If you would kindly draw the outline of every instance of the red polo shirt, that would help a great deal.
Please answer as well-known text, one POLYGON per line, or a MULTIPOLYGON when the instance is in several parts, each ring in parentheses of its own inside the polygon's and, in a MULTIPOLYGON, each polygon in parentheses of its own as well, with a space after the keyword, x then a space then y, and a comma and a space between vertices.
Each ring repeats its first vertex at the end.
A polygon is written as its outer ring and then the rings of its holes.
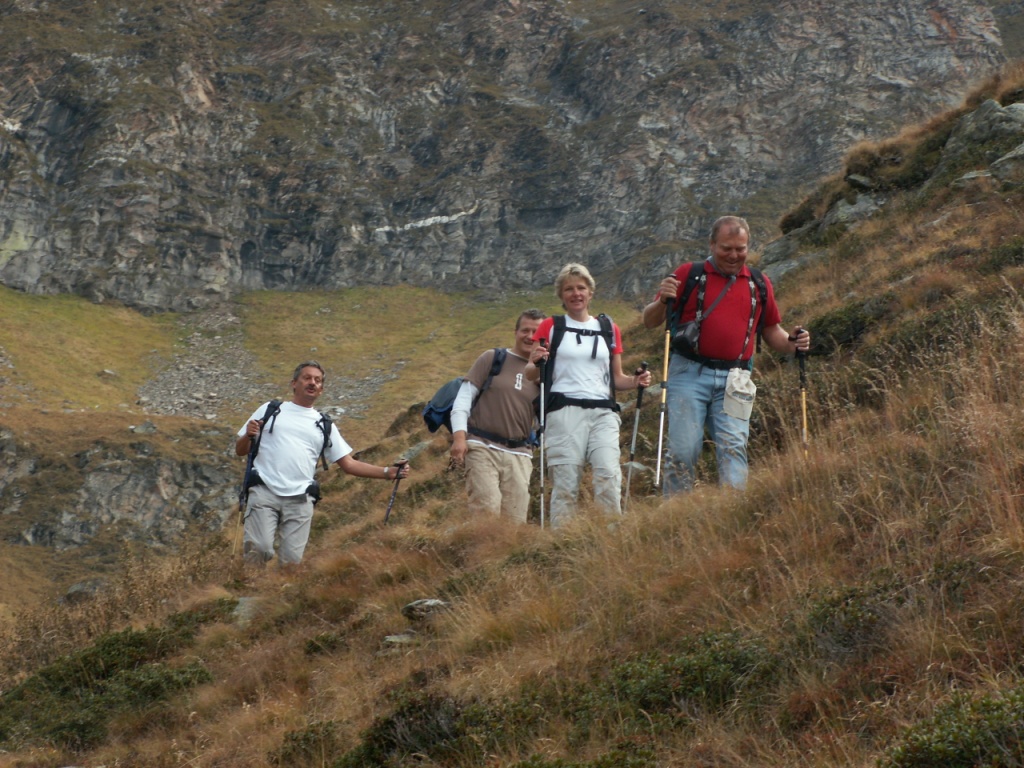
MULTIPOLYGON (((756 331, 761 313, 764 313, 764 328, 781 323, 781 315, 775 300, 772 283, 765 277, 767 289, 767 307, 762 307, 760 292, 754 282, 748 267, 744 265, 727 294, 708 316, 702 319, 699 343, 699 354, 705 357, 723 360, 749 359, 754 353, 756 341, 756 331), (754 294, 757 304, 749 341, 746 350, 741 350, 751 313, 751 289, 754 294)), ((706 260, 703 267, 707 277, 703 306, 705 313, 728 283, 728 279, 715 270, 706 260)), ((695 320, 699 290, 698 284, 691 293, 682 312, 681 323, 695 320)), ((690 270, 690 262, 678 267, 673 276, 680 282, 678 291, 682 291, 690 270)))

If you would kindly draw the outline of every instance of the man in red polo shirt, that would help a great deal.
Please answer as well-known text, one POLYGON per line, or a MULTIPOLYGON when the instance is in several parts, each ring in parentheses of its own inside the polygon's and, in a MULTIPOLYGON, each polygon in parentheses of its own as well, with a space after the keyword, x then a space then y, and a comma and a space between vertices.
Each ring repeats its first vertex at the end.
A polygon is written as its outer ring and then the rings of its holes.
POLYGON ((655 299, 643 311, 644 326, 655 329, 671 317, 673 341, 667 385, 668 447, 663 489, 666 496, 691 489, 703 443, 705 427, 715 445, 720 483, 740 489, 746 487, 749 420, 755 388, 750 380, 758 328, 765 343, 783 355, 808 350, 811 338, 805 329, 792 336, 781 326, 781 317, 770 282, 765 278, 767 301, 763 300, 747 262, 750 227, 743 218, 725 215, 714 222, 710 237, 710 257, 702 263, 684 264, 660 282, 655 299), (675 306, 692 267, 703 271, 682 308, 675 306), (688 343, 680 331, 689 328, 688 343))

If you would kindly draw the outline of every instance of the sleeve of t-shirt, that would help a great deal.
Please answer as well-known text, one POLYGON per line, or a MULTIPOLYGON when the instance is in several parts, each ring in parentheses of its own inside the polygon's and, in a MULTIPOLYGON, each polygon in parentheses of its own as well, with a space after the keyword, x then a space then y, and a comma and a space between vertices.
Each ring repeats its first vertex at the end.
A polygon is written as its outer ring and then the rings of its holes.
POLYGON ((453 434, 460 431, 468 431, 468 420, 472 407, 473 401, 479 390, 470 380, 465 379, 462 384, 454 401, 450 415, 451 426, 453 434))
POLYGON ((494 349, 483 352, 474 362, 465 378, 472 382, 478 389, 482 387, 489 373, 494 356, 494 349))
POLYGON ((621 331, 619 327, 616 323, 613 323, 613 329, 614 347, 611 351, 612 354, 617 354, 621 355, 624 352, 621 335, 621 331))
POLYGON ((336 425, 332 423, 331 428, 331 445, 326 449, 325 456, 328 464, 332 464, 347 456, 354 451, 351 447, 344 439, 341 435, 336 425))

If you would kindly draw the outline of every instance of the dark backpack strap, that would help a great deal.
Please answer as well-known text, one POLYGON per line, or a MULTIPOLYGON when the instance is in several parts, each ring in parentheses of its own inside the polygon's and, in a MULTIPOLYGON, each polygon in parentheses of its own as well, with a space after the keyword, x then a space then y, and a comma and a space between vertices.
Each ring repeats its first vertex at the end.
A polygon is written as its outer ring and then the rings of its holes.
POLYGON ((761 301, 761 309, 755 334, 756 338, 756 351, 760 353, 761 345, 761 336, 764 326, 768 297, 767 287, 765 278, 762 272, 758 269, 753 267, 749 267, 753 280, 758 289, 761 301))
POLYGON ((616 400, 615 391, 615 384, 612 373, 611 366, 611 357, 613 353, 614 341, 614 327, 612 319, 607 315, 602 313, 598 315, 598 319, 601 329, 601 334, 607 344, 609 352, 609 372, 610 394, 610 399, 614 404, 616 400))
POLYGON ((564 315, 555 315, 553 319, 552 334, 549 346, 549 354, 544 369, 544 380, 545 392, 550 395, 553 374, 554 364, 558 348, 566 332, 566 321, 564 315))
POLYGON ((263 431, 264 429, 268 429, 269 433, 273 431, 273 425, 280 410, 282 400, 270 400, 267 405, 262 416, 260 430, 256 438, 253 442, 251 450, 251 460, 254 460, 258 453, 263 431))
POLYGON ((697 284, 703 271, 704 265, 704 261, 694 261, 689 263, 689 268, 686 279, 684 282, 682 293, 675 302, 668 320, 669 326, 673 336, 679 327, 683 310, 689 298, 697 284))
POLYGON ((322 433, 323 437, 323 442, 320 454, 320 460, 325 471, 329 468, 326 460, 326 449, 332 445, 331 437, 332 420, 325 414, 319 411, 320 417, 316 425, 322 433))
POLYGON ((492 360, 488 375, 482 385, 473 401, 471 408, 475 408, 476 404, 490 386, 493 378, 499 374, 507 357, 507 350, 504 348, 494 348, 492 360))

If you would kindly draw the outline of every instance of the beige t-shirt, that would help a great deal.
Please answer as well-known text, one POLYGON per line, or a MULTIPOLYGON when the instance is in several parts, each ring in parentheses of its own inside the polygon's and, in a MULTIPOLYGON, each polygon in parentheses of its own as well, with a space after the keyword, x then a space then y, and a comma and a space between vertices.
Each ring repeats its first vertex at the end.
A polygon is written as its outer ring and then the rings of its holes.
MULTIPOLYGON (((528 361, 509 350, 501 370, 492 380, 490 386, 481 396, 470 414, 468 426, 513 440, 527 439, 534 428, 535 415, 533 402, 539 395, 539 385, 526 379, 525 370, 528 361)), ((482 388, 490 369, 494 351, 489 349, 476 360, 466 377, 477 389, 482 388)), ((470 432, 469 438, 505 447, 470 432)), ((532 452, 529 446, 514 449, 527 455, 532 452)))

